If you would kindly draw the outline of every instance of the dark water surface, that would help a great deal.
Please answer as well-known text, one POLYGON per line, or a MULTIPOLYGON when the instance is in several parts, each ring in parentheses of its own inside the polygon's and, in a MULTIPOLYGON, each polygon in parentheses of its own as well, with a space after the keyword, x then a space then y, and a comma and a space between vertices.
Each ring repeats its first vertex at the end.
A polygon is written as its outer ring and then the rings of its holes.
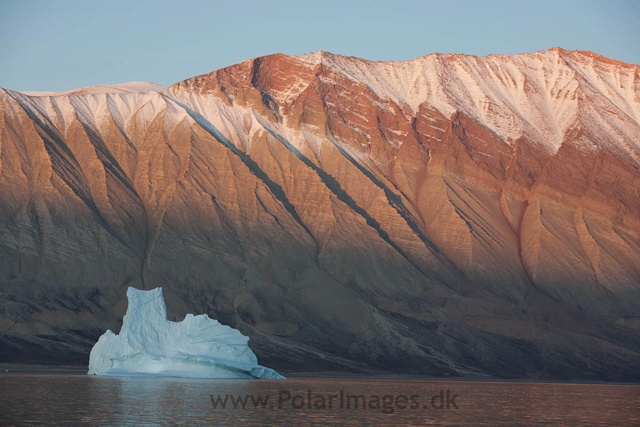
POLYGON ((640 426, 640 386, 627 385, 573 384, 510 382, 474 382, 423 380, 328 378, 296 378, 285 381, 245 380, 209 380, 166 378, 98 378, 71 372, 43 373, 39 372, 15 373, 2 371, 0 375, 0 425, 163 425, 425 425, 528 426, 551 425, 582 426, 640 426), (228 394, 226 408, 214 408, 211 396, 223 399, 228 394), (234 408, 231 397, 248 398, 245 408, 234 408), (251 396, 259 407, 254 409, 251 396), (447 409, 447 390, 450 404, 447 409))

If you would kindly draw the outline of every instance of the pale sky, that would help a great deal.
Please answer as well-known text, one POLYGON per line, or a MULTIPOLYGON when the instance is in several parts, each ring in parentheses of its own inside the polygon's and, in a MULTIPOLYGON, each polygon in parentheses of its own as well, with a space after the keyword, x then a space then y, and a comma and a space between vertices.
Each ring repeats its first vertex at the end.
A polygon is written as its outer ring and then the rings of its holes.
POLYGON ((0 0, 0 86, 14 90, 57 91, 98 84, 112 84, 133 81, 149 81, 166 85, 250 58, 273 53, 300 54, 320 50, 374 60, 408 60, 434 52, 476 54, 532 52, 558 46, 568 49, 584 49, 630 63, 640 64, 640 1, 627 0, 539 1, 312 1, 150 1, 0 0))

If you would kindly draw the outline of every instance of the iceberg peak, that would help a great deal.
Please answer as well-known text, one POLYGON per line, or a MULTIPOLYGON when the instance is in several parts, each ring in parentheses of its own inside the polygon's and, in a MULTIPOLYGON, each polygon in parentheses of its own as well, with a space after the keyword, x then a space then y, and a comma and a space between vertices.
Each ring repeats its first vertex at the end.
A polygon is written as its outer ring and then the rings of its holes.
POLYGON ((248 345, 249 338, 233 328, 222 324, 204 314, 198 315, 188 314, 181 322, 173 322, 167 319, 167 312, 161 287, 147 291, 129 287, 127 291, 128 306, 120 333, 115 335, 110 329, 105 332, 91 350, 88 374, 107 376, 164 376, 202 378, 247 378, 286 379, 272 369, 258 365, 257 358, 248 345))

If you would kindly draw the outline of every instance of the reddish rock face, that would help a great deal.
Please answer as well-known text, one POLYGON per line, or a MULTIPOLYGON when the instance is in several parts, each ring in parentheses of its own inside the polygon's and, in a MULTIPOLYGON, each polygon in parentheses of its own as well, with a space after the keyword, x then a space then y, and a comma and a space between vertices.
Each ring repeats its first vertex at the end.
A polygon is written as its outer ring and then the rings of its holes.
POLYGON ((295 57, 276 55, 253 59, 161 89, 156 86, 128 85, 55 94, 23 94, 3 89, 0 96, 0 261, 2 353, 7 361, 28 354, 82 361, 94 339, 106 328, 118 328, 127 286, 163 287, 170 313, 178 319, 188 312, 204 312, 249 334, 261 362, 277 369, 383 371, 454 375, 483 374, 517 377, 640 379, 640 68, 588 52, 553 50, 531 54, 480 57, 435 54, 405 62, 373 62, 321 52, 295 57))

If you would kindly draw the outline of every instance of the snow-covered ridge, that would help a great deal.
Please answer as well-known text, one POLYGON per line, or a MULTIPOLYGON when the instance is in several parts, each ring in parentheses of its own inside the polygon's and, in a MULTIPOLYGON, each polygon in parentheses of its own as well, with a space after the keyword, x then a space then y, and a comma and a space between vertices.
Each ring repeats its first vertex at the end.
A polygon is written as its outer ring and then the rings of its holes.
POLYGON ((144 375, 201 378, 248 378, 285 379, 272 369, 258 365, 256 356, 248 346, 249 338, 229 326, 223 325, 203 314, 195 316, 189 313, 182 322, 174 322, 167 320, 167 312, 161 288, 145 291, 129 287, 127 294, 129 303, 120 334, 116 335, 109 330, 103 334, 93 348, 90 355, 89 375, 114 376, 139 376, 144 375))
POLYGON ((8 90, 4 92, 25 108, 37 115, 43 122, 53 125, 64 137, 78 121, 95 131, 97 135, 101 135, 112 123, 126 136, 133 135, 136 128, 146 128, 159 114, 163 117, 165 131, 169 134, 175 125, 187 116, 186 112, 159 92, 152 91, 146 92, 107 92, 30 96, 23 93, 8 90))
POLYGON ((508 142, 525 135, 556 151, 569 132, 579 126, 588 126, 602 121, 602 112, 619 117, 626 124, 622 125, 618 120, 605 120, 614 134, 624 135, 625 139, 633 141, 634 149, 640 149, 640 66, 612 60, 587 51, 568 51, 558 47, 547 51, 509 55, 490 55, 485 57, 457 54, 432 54, 408 61, 379 62, 321 52, 316 52, 299 56, 300 60, 310 66, 322 65, 370 87, 377 95, 391 100, 416 112, 423 102, 434 107, 448 117, 456 111, 462 111, 490 128, 508 142))
MULTIPOLYGON (((609 59, 587 51, 571 51, 555 48, 546 51, 508 55, 490 55, 485 57, 457 54, 432 54, 408 61, 379 62, 321 52, 316 52, 290 58, 308 70, 322 67, 369 88, 379 97, 395 102, 410 116, 416 116, 422 105, 433 107, 449 118, 459 110, 493 131, 509 144, 523 136, 555 153, 567 138, 577 134, 586 135, 578 143, 585 147, 606 149, 640 163, 640 66, 609 59)), ((82 117, 100 127, 100 121, 111 116, 125 132, 131 117, 143 118, 146 123, 172 98, 210 98, 205 94, 192 92, 188 86, 167 88, 151 83, 138 82, 107 86, 97 86, 64 92, 24 92, 22 96, 28 98, 50 117, 64 118, 53 122, 62 127, 80 111, 82 117)), ((276 67, 272 72, 278 79, 286 81, 285 89, 272 90, 271 96, 280 103, 292 103, 309 84, 308 78, 317 78, 324 84, 331 84, 332 75, 312 72, 304 76, 276 67)), ((172 108, 179 116, 164 115, 169 127, 183 119, 186 113, 180 108, 172 108)), ((248 60, 229 67, 241 67, 243 73, 249 73, 248 60)), ((196 105, 201 102, 194 100, 188 105, 196 105)), ((249 79, 238 84, 251 84, 249 79)))
POLYGON ((20 92, 26 95, 35 97, 48 96, 88 95, 97 94, 110 94, 133 93, 160 92, 164 91, 167 87, 149 82, 128 82, 130 83, 125 83, 110 85, 99 85, 80 88, 58 92, 46 92, 30 91, 20 92))

